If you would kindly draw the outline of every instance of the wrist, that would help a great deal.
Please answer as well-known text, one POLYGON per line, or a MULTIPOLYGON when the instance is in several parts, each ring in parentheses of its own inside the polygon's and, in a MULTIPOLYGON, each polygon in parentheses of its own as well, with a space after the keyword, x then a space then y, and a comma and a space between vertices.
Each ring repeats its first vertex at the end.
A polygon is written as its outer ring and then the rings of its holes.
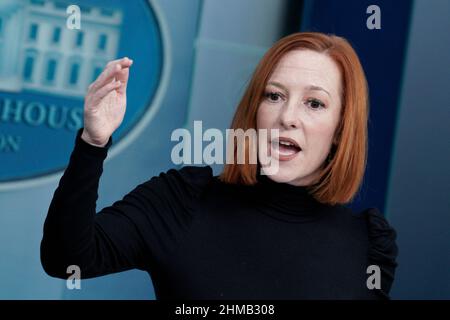
POLYGON ((81 137, 82 140, 91 145, 98 147, 104 147, 108 142, 108 140, 104 142, 99 141, 95 141, 88 136, 86 132, 86 131, 83 130, 81 137))

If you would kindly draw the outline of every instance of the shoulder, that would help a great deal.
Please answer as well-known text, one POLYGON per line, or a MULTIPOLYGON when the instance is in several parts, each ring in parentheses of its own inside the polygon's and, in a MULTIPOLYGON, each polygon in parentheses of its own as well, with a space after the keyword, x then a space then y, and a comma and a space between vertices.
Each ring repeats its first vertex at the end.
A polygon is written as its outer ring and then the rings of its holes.
POLYGON ((193 214, 195 205, 213 179, 213 173, 211 167, 207 166, 200 167, 190 166, 179 168, 172 168, 154 175, 135 187, 129 194, 125 196, 127 201, 143 208, 147 213, 158 209, 167 212, 168 208, 173 212, 182 213, 180 212, 193 214))
POLYGON ((335 210, 337 215, 346 217, 342 220, 346 223, 350 222, 358 228, 362 230, 364 234, 368 237, 370 244, 373 248, 377 250, 397 252, 396 240, 397 236, 396 230, 390 225, 388 221, 380 211, 378 208, 372 207, 356 212, 349 208, 344 206, 340 206, 335 210))
POLYGON ((213 172, 211 166, 185 166, 180 168, 174 169, 175 168, 170 169, 165 172, 161 172, 158 177, 153 177, 150 181, 156 179, 162 181, 170 191, 179 195, 183 194, 195 197, 200 195, 213 180, 213 172))
POLYGON ((213 177, 213 172, 211 166, 185 166, 179 169, 171 169, 167 172, 172 175, 177 176, 185 183, 195 188, 199 188, 203 187, 207 185, 212 181, 213 177))
POLYGON ((381 273, 381 289, 377 292, 384 298, 389 298, 389 294, 394 278, 397 265, 398 248, 396 240, 397 238, 397 232, 389 223, 382 213, 376 208, 372 207, 361 211, 358 214, 365 222, 367 226, 367 233, 369 242, 368 253, 368 265, 378 267, 381 273))
POLYGON ((398 248, 396 243, 397 235, 396 231, 389 223, 382 213, 377 208, 368 208, 360 212, 359 214, 366 222, 368 230, 368 235, 370 244, 369 257, 372 262, 387 264, 393 267, 397 266, 396 259, 398 252, 398 248))
POLYGON ((395 230, 389 223, 380 210, 374 207, 367 208, 358 212, 351 209, 343 205, 337 205, 332 207, 332 213, 330 217, 337 232, 342 233, 342 239, 345 239, 345 243, 352 247, 353 251, 357 253, 359 247, 363 259, 366 264, 365 269, 370 266, 378 268, 381 276, 380 290, 376 290, 378 297, 385 299, 389 299, 389 293, 394 280, 395 271, 397 266, 398 247, 396 242, 397 234, 395 230))

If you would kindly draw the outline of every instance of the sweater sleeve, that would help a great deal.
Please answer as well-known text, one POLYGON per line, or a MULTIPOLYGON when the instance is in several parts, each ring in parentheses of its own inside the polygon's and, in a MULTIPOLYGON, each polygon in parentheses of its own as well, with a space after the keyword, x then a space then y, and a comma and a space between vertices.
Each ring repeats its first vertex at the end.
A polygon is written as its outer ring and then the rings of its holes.
POLYGON ((368 225, 369 239, 369 252, 368 261, 369 265, 375 265, 380 268, 381 276, 381 288, 374 291, 379 299, 390 299, 389 293, 394 280, 395 272, 397 265, 398 248, 396 242, 397 234, 394 228, 391 227, 386 219, 377 208, 368 208, 362 212, 365 216, 368 225))
POLYGON ((211 167, 185 167, 179 170, 171 169, 156 176, 139 185, 121 199, 96 213, 96 203, 99 180, 103 170, 103 162, 112 143, 112 137, 104 147, 93 146, 81 139, 82 127, 77 133, 74 147, 67 167, 54 193, 45 221, 40 249, 41 263, 46 273, 51 276, 64 279, 68 278, 67 267, 74 264, 80 268, 82 279, 90 278, 132 269, 151 270, 153 266, 170 253, 178 244, 188 229, 193 218, 196 201, 212 177, 211 167))

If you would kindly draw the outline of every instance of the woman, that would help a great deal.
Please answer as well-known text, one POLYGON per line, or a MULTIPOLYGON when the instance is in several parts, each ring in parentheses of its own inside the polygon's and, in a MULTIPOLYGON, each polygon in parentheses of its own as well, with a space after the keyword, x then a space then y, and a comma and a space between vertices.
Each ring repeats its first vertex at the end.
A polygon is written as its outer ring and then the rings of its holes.
POLYGON ((52 276, 65 279, 68 265, 79 265, 82 278, 89 278, 136 268, 147 271, 152 277, 157 299, 367 299, 388 298, 396 266, 397 247, 395 242, 396 234, 376 208, 369 208, 358 214, 345 207, 358 190, 365 170, 367 142, 367 91, 364 73, 356 53, 344 38, 317 33, 295 33, 280 40, 267 52, 259 64, 239 105, 232 123, 233 129, 279 129, 279 139, 258 140, 258 148, 269 147, 270 155, 279 161, 278 171, 270 175, 261 174, 261 163, 227 164, 221 176, 213 176, 211 167, 185 167, 179 170, 172 169, 139 185, 121 200, 95 214, 98 184, 102 171, 102 165, 112 141, 111 135, 121 123, 125 112, 127 82, 132 61, 126 58, 110 62, 100 76, 90 87, 85 100, 84 127, 79 130, 69 164, 54 194, 45 223, 41 249, 41 261, 46 272, 52 276))

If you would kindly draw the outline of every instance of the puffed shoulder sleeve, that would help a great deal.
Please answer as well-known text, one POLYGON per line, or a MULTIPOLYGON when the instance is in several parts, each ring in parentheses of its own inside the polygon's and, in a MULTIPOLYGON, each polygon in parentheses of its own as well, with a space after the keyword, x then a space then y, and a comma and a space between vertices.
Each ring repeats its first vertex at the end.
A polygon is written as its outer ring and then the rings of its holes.
POLYGON ((365 216, 368 225, 369 245, 368 261, 370 265, 375 265, 379 267, 381 272, 381 288, 375 290, 380 297, 386 299, 390 299, 389 293, 394 280, 395 272, 397 265, 398 248, 396 242, 397 234, 394 228, 390 226, 387 220, 377 208, 368 208, 362 212, 365 216))

